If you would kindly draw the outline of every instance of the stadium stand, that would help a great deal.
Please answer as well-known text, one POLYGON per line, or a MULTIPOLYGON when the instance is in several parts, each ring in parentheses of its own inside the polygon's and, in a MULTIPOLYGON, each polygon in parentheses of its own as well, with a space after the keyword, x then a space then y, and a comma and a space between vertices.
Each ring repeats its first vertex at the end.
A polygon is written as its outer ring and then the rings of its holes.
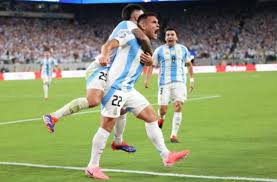
MULTIPOLYGON (((81 69, 99 53, 100 47, 104 42, 114 26, 120 21, 120 10, 123 5, 103 6, 91 6, 72 8, 73 5, 55 5, 41 6, 30 4, 16 3, 7 7, 1 4, 1 10, 27 11, 31 10, 45 12, 70 12, 76 15, 74 19, 56 18, 49 18, 3 17, 0 16, 0 54, 1 69, 5 71, 28 71, 38 67, 34 66, 27 66, 24 64, 35 64, 42 55, 42 51, 43 45, 48 44, 54 49, 53 55, 60 63, 65 64, 71 63, 67 66, 61 66, 65 69, 81 69), (2 66, 10 63, 12 66, 2 66), (23 63, 26 67, 20 67, 23 63)), ((179 33, 179 39, 180 43, 184 44, 196 53, 196 65, 213 65, 220 64, 223 60, 228 64, 259 63, 263 63, 276 61, 277 49, 276 33, 277 31, 277 9, 276 4, 272 7, 260 7, 249 10, 249 7, 245 9, 241 8, 220 7, 215 9, 211 6, 199 4, 189 6, 182 4, 161 4, 153 9, 151 5, 146 5, 146 9, 150 9, 158 12, 160 16, 161 32, 160 40, 152 44, 156 47, 163 43, 163 31, 166 27, 171 26, 176 27, 179 33), (171 12, 167 9, 175 9, 171 12)))

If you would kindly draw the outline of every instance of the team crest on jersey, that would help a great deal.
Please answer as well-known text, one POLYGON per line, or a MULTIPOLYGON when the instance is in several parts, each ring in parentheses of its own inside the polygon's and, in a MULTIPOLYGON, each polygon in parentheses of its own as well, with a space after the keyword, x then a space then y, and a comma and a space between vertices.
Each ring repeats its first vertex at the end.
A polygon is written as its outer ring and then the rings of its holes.
POLYGON ((179 56, 181 55, 181 51, 179 50, 177 50, 176 55, 179 56))

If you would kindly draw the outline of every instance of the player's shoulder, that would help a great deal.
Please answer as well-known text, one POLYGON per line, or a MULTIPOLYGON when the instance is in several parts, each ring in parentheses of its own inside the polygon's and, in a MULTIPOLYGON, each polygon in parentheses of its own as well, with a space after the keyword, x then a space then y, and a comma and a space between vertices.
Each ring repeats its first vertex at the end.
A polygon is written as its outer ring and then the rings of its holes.
POLYGON ((186 46, 182 44, 178 43, 177 42, 176 47, 180 47, 180 48, 188 50, 186 46))
POLYGON ((156 48, 155 51, 158 52, 167 47, 166 46, 165 44, 163 45, 161 45, 156 48))
POLYGON ((121 29, 129 29, 131 26, 131 28, 135 28, 138 26, 132 21, 128 20, 124 20, 120 22, 119 22, 117 26, 115 26, 121 29))

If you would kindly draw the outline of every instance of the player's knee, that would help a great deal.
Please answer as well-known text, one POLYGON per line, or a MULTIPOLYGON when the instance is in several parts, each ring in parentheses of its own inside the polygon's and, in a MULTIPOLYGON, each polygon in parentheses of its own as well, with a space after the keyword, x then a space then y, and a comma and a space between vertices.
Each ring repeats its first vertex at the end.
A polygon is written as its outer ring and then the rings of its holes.
POLYGON ((145 122, 149 123, 154 122, 158 120, 157 116, 154 114, 152 116, 152 114, 148 116, 146 120, 145 118, 145 122))
POLYGON ((166 115, 167 111, 167 108, 165 107, 161 107, 160 110, 160 115, 166 115))
POLYGON ((88 97, 87 99, 88 101, 89 107, 95 107, 99 105, 101 100, 95 97, 93 98, 88 97))
POLYGON ((159 120, 158 119, 158 118, 155 113, 154 110, 153 112, 150 112, 147 114, 147 118, 144 120, 149 123, 159 120))

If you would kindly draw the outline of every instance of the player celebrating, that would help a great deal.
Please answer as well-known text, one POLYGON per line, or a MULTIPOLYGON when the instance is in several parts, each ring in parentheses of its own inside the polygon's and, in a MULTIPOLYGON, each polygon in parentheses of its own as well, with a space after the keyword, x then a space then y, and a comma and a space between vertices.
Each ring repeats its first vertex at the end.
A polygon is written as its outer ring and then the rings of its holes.
MULTIPOLYGON (((55 112, 51 114, 44 115, 43 118, 45 124, 49 132, 54 132, 54 126, 57 121, 64 116, 72 114, 88 108, 98 106, 103 96, 104 90, 106 83, 106 77, 108 72, 109 66, 101 66, 99 62, 99 56, 97 56, 95 61, 90 64, 87 70, 86 75, 87 98, 81 98, 75 99, 70 102, 55 112)), ((113 31, 109 38, 109 40, 113 39, 120 31, 124 30, 128 30, 133 32, 141 44, 145 51, 152 53, 151 43, 148 37, 137 27, 136 23, 139 16, 143 14, 143 10, 141 6, 136 4, 129 4, 123 8, 122 13, 122 17, 125 21, 120 22, 113 31)), ((122 134, 126 124, 126 115, 124 114, 118 118, 115 128, 115 138, 112 144, 112 148, 115 150, 123 150, 129 152, 135 152, 135 148, 131 146, 124 142, 122 138, 122 134)), ((115 48, 109 56, 110 60, 110 64, 112 62, 117 50, 115 48)), ((151 63, 144 62, 145 65, 150 65, 151 63)))
MULTIPOLYGON (((112 48, 120 47, 112 65, 111 65, 107 79, 107 83, 104 96, 102 100, 101 125, 94 137, 91 154, 91 159, 86 170, 85 171, 88 176, 100 179, 110 179, 101 170, 99 166, 100 158, 109 136, 116 122, 116 118, 120 116, 120 111, 122 107, 126 107, 131 112, 139 119, 144 120, 147 134, 149 138, 159 152, 163 160, 164 166, 170 166, 180 159, 187 155, 190 151, 186 150, 179 152, 170 152, 165 145, 162 133, 158 125, 158 120, 152 107, 145 97, 138 92, 133 86, 141 74, 143 67, 141 60, 152 62, 151 55, 144 53, 143 52, 140 46, 137 42, 133 33, 127 30, 123 30, 119 35, 108 42, 102 47, 100 63, 108 63, 108 56, 112 48)), ((138 21, 139 26, 150 39, 157 39, 157 32, 159 29, 158 21, 155 14, 151 13, 146 13, 141 15, 138 21)))
MULTIPOLYGON (((171 100, 174 104, 174 113, 172 123, 172 129, 170 139, 172 143, 178 143, 177 136, 178 131, 181 124, 182 118, 182 106, 187 97, 186 79, 185 64, 189 65, 190 83, 190 91, 192 91, 194 82, 193 75, 193 69, 188 50, 186 47, 180 44, 177 44, 177 34, 176 30, 172 28, 168 28, 166 31, 165 38, 166 44, 159 47, 154 51, 153 58, 154 62, 153 66, 160 66, 159 81, 159 88, 158 99, 160 119, 159 120, 159 127, 162 128, 165 117, 168 108, 168 104, 171 100)), ((152 74, 153 68, 149 66, 145 82, 145 87, 148 87, 148 83, 152 74)))
POLYGON ((47 100, 48 98, 48 93, 49 87, 51 83, 52 79, 52 75, 54 68, 58 69, 57 62, 56 60, 51 57, 51 51, 52 51, 49 47, 45 46, 44 49, 43 56, 44 56, 40 63, 41 77, 43 81, 43 83, 44 99, 47 100))

